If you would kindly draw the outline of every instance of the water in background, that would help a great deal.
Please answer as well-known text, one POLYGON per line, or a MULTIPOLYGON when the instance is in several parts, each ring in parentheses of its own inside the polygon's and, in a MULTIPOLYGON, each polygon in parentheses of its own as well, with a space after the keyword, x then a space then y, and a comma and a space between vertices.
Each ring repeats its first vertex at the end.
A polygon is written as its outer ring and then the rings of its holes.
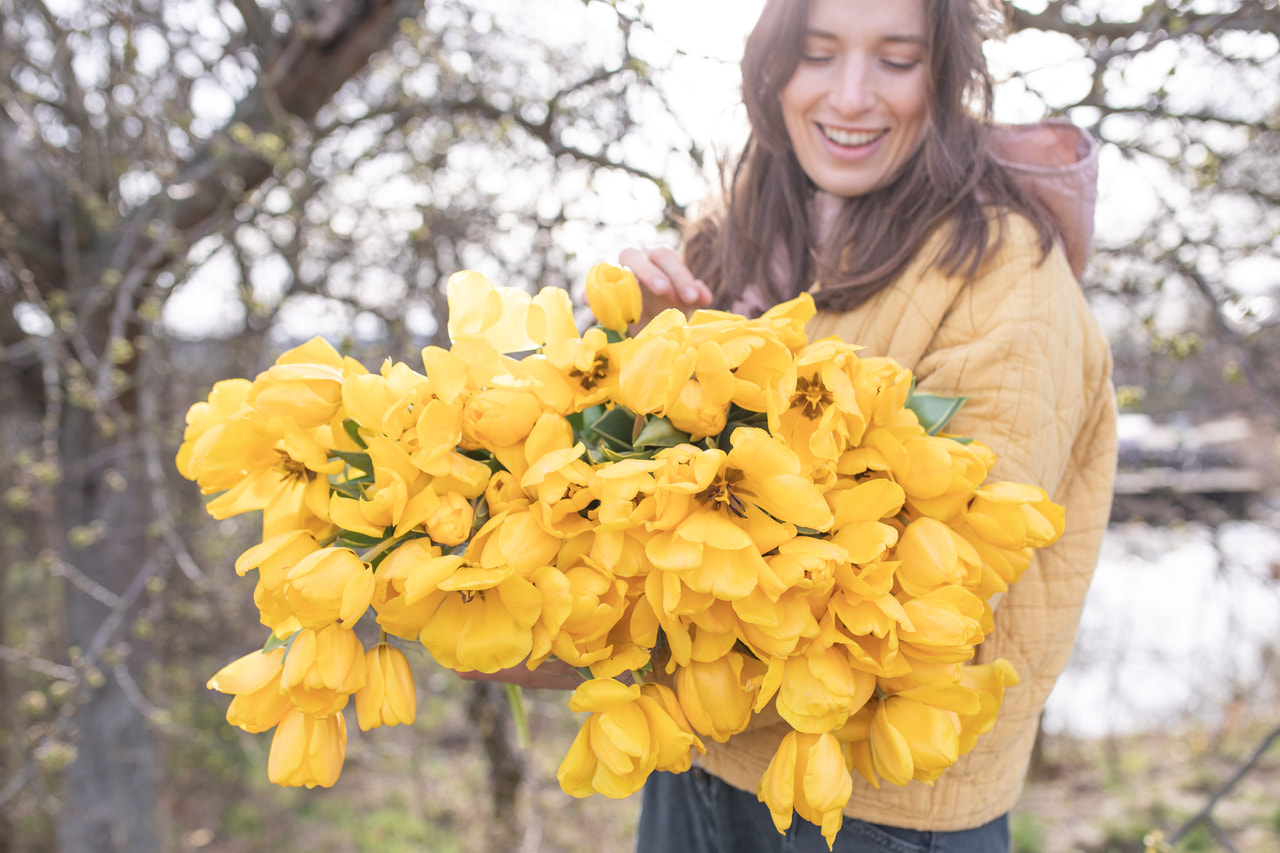
POLYGON ((1087 598, 1074 656, 1050 697, 1043 720, 1046 731, 1084 736, 1103 736, 1166 727, 1191 717, 1211 723, 1218 721, 1234 701, 1262 701, 1274 698, 1280 677, 1274 657, 1280 646, 1280 531, 1258 522, 1237 522, 1214 527, 1198 524, 1170 527, 1129 524, 1113 526, 1105 537, 1099 567, 1087 598))

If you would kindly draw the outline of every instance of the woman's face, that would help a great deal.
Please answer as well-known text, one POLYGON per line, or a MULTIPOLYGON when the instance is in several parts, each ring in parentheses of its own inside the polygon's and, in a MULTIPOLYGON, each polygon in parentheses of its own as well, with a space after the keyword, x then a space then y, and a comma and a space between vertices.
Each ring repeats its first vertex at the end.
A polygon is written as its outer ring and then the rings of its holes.
POLYGON ((797 68, 779 96, 785 126, 802 169, 819 188, 846 198, 864 195, 888 184, 921 143, 928 121, 929 58, 926 53, 927 31, 923 0, 811 0, 804 50, 797 68))

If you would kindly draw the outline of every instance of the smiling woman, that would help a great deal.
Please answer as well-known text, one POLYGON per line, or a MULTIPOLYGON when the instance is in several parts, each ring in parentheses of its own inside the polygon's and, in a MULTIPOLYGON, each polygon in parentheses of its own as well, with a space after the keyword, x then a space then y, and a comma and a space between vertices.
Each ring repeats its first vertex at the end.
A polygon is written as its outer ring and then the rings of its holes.
MULTIPOLYGON (((907 851, 1008 852, 1007 813, 1019 795, 1041 708, 1068 657, 1107 518, 1115 459, 1114 403, 1107 346, 1075 280, 1087 260, 1092 218, 1092 140, 1064 121, 1016 131, 993 126, 991 81, 982 47, 998 16, 997 0, 767 0, 744 48, 741 89, 751 131, 722 193, 686 231, 684 251, 626 249, 620 256, 658 303, 686 309, 708 305, 750 315, 809 292, 820 310, 807 326, 811 352, 833 338, 861 346, 865 364, 887 355, 912 371, 923 392, 969 398, 948 429, 991 447, 1000 478, 1033 484, 1065 507, 1066 531, 1058 543, 1044 549, 993 609, 972 617, 994 629, 958 657, 935 660, 922 644, 902 653, 950 673, 957 688, 1003 657, 1024 681, 1008 690, 999 716, 969 754, 940 775, 930 773, 935 756, 951 753, 959 710, 910 679, 899 679, 860 658, 850 690, 868 690, 873 714, 848 722, 835 739, 868 736, 873 760, 887 768, 879 786, 841 768, 838 745, 758 722, 708 746, 692 773, 655 775, 646 786, 636 849, 674 851, 907 851), (843 829, 791 821, 791 809, 812 820, 831 817, 814 804, 843 803, 843 829)), ((927 579, 973 560, 994 568, 1001 559, 985 551, 960 558, 942 524, 907 538, 895 592, 909 623, 926 624, 927 579)), ((789 665, 777 701, 794 717, 822 713, 805 684, 832 681, 840 648, 789 665)), ((796 384, 802 410, 821 409, 822 389, 796 384)), ((920 459, 922 477, 940 468, 920 459)))
POLYGON ((928 118, 929 75, 926 22, 922 0, 896 2, 816 0, 810 12, 803 53, 793 75, 779 95, 784 123, 801 166, 819 188, 839 196, 860 196, 885 186, 919 148, 928 118))

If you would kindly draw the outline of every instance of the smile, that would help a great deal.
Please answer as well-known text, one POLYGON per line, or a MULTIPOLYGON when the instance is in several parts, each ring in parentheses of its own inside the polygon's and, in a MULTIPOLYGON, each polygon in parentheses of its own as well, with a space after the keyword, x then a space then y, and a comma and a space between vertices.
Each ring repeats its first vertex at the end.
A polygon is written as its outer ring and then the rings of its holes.
POLYGON ((841 146, 848 147, 858 147, 867 145, 877 140, 887 133, 887 130, 863 131, 850 131, 819 124, 818 126, 824 136, 829 140, 841 146))

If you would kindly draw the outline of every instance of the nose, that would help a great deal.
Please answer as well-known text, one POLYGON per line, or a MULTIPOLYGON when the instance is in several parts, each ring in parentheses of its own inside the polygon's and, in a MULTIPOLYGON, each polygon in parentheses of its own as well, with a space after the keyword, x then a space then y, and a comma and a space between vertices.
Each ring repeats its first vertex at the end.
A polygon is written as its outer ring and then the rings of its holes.
POLYGON ((845 114, 856 114, 868 108, 874 100, 874 82, 869 60, 855 55, 848 57, 840 64, 829 98, 833 107, 845 114))

